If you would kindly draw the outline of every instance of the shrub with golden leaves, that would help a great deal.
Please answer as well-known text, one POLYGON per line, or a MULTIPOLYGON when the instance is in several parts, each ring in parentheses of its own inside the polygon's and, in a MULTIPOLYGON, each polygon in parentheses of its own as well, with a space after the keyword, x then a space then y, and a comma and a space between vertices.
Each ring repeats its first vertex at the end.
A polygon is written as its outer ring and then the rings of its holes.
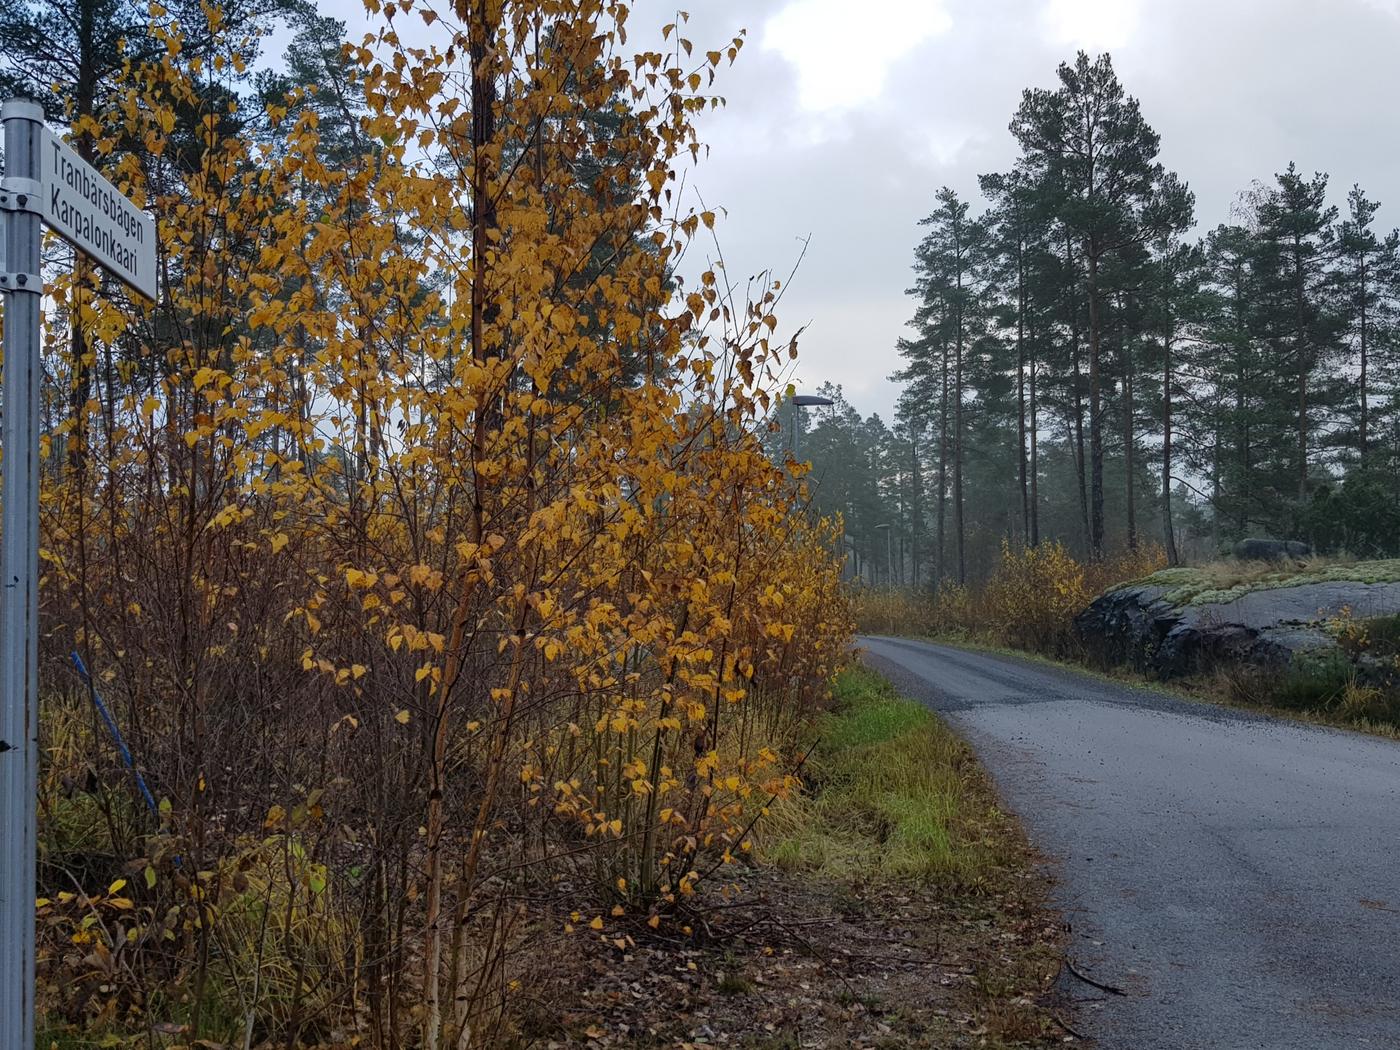
POLYGON ((1051 653, 1062 653, 1072 645, 1073 620, 1099 594, 1115 584, 1149 575, 1166 565, 1165 551, 1152 545, 1125 552, 1097 563, 1080 563, 1060 541, 1022 548, 1003 541, 1000 560, 984 584, 969 587, 946 582, 930 594, 907 589, 861 588, 853 596, 856 619, 862 632, 975 638, 999 644, 1051 653))
POLYGON ((1010 645, 1036 650, 1054 650, 1064 645, 1074 616, 1086 606, 1093 595, 1086 583, 1084 568, 1072 557, 1062 543, 1054 542, 1026 548, 1014 548, 1004 540, 1000 564, 980 595, 986 628, 1010 645))
POLYGON ((879 587, 861 587, 852 591, 852 599, 856 623, 861 631, 868 634, 919 634, 934 633, 939 617, 937 603, 930 602, 928 594, 911 588, 879 587))
MULTIPOLYGON (((56 682, 70 647, 84 651, 162 805, 157 819, 125 801, 126 783, 100 736, 71 732, 101 789, 85 843, 63 840, 52 814, 90 806, 52 769, 45 830, 48 867, 75 897, 48 896, 43 981, 54 1020, 137 1032, 171 1024, 186 1042, 293 1045, 337 1037, 375 1045, 504 1046, 517 1036, 514 1003, 542 943, 573 935, 628 946, 630 922, 683 924, 690 897, 742 859, 766 801, 794 788, 795 738, 844 659, 851 626, 829 523, 808 521, 789 475, 765 456, 758 439, 796 349, 776 336, 777 280, 746 300, 686 252, 716 216, 680 203, 683 167, 701 153, 694 120, 719 103, 710 84, 742 40, 711 50, 625 53, 627 7, 597 0, 471 4, 456 25, 422 8, 442 34, 422 50, 401 47, 392 29, 345 52, 368 109, 333 155, 304 96, 270 104, 271 145, 254 141, 217 77, 245 61, 216 25, 197 48, 163 15, 150 30, 162 52, 130 60, 109 121, 89 126, 114 178, 159 215, 162 299, 152 311, 55 284, 86 338, 48 347, 55 375, 107 369, 99 393, 60 429, 82 452, 52 466, 44 490, 46 667, 56 682), (75 971, 65 941, 77 923, 102 946, 90 971, 75 971), (132 921, 84 925, 75 911, 120 908, 132 921), (592 133, 600 110, 617 118, 605 142, 592 133), (143 873, 117 897, 117 875, 143 873)), ((86 696, 54 691, 50 723, 81 727, 86 696)))
POLYGON ((1350 605, 1344 605, 1336 614, 1325 621, 1324 627, 1336 641, 1339 649, 1355 664, 1371 647, 1369 626, 1364 619, 1357 618, 1350 605))
POLYGON ((1168 561, 1165 549, 1157 544, 1145 544, 1135 549, 1119 551, 1098 562, 1088 562, 1084 563, 1085 582, 1092 598, 1124 582, 1141 579, 1167 567, 1168 561))

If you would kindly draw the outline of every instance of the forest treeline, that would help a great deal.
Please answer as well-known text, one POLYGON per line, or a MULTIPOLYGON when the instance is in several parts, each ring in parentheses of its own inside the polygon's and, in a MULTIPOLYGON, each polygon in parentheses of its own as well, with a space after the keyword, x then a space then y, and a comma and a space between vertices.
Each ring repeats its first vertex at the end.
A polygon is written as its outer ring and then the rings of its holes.
POLYGON ((1239 537, 1258 535, 1304 539, 1320 550, 1370 557, 1400 553, 1400 234, 1377 227, 1378 203, 1357 185, 1335 206, 1326 174, 1307 174, 1294 164, 1242 191, 1227 221, 1199 234, 1194 197, 1184 180, 1160 163, 1160 138, 1115 74, 1110 57, 1081 55, 1060 67, 1055 87, 1027 89, 1009 125, 1020 153, 1011 169, 980 177, 981 200, 969 202, 947 187, 938 192, 915 254, 911 334, 900 342, 902 390, 893 421, 863 417, 832 388, 836 406, 785 411, 781 441, 800 427, 800 453, 813 461, 813 499, 822 510, 844 513, 854 570, 866 579, 924 584, 985 578, 997 561, 1002 538, 1026 545, 1060 539, 1084 559, 1160 543, 1171 560, 1213 557, 1239 537))
POLYGON ((755 848, 754 827, 770 803, 795 791, 812 716, 827 700, 851 630, 830 525, 795 512, 800 490, 759 441, 796 350, 776 333, 776 280, 734 290, 717 271, 683 262, 717 220, 679 188, 705 150, 697 128, 743 38, 693 46, 679 18, 656 51, 627 45, 627 5, 599 0, 521 0, 441 7, 369 4, 370 34, 356 41, 308 2, 27 0, 0 6, 0 88, 42 98, 53 125, 157 222, 159 297, 143 303, 54 240, 47 245, 42 433, 37 1045, 509 1047, 572 1039, 590 1018, 557 1009, 591 959, 631 952, 640 937, 686 944, 710 896, 755 848), (407 19, 422 47, 398 38, 407 19))

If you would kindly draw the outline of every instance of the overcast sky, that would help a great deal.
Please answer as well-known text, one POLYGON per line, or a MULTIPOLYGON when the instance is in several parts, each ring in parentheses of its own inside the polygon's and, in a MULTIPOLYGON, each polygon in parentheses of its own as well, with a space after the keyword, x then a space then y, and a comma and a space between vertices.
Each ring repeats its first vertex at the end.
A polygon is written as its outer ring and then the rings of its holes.
MULTIPOLYGON (((672 18, 677 5, 691 7, 690 36, 698 50, 716 47, 744 28, 748 43, 717 84, 729 107, 704 117, 699 130, 712 152, 688 178, 709 205, 728 212, 718 229, 731 278, 771 268, 786 274, 809 237, 808 252, 779 316, 785 330, 810 325, 800 344, 799 389, 837 381, 860 411, 889 417, 899 389, 887 377, 900 366, 895 345, 913 308, 905 293, 918 226, 942 184, 975 197, 978 174, 1007 168, 1015 156, 1007 125, 1025 86, 1052 86, 1056 66, 1080 49, 1111 51, 1118 74, 1163 139, 1162 160, 1192 186, 1202 229, 1225 221, 1236 193, 1296 160, 1303 171, 1326 170, 1337 202, 1356 181, 1384 204, 1379 223, 1400 226, 1400 0, 688 0, 635 0, 630 26, 634 41, 672 18)), ((352 38, 365 25, 356 0, 323 0, 324 9, 348 20, 352 38)))

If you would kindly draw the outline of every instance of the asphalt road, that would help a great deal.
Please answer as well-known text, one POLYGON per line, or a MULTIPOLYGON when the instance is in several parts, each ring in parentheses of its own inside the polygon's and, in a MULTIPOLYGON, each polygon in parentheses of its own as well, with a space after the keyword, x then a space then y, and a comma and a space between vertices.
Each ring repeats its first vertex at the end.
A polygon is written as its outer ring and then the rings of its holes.
POLYGON ((1085 975, 1128 993, 1117 997, 1064 974, 1063 991, 1080 1002, 1075 1027, 1112 1050, 1400 1048, 1400 743, 1288 722, 1122 686, 1083 674, 1021 660, 900 639, 863 638, 867 661, 907 693, 939 711, 971 742, 1058 877, 1058 903, 1071 925, 1069 958, 1085 975))

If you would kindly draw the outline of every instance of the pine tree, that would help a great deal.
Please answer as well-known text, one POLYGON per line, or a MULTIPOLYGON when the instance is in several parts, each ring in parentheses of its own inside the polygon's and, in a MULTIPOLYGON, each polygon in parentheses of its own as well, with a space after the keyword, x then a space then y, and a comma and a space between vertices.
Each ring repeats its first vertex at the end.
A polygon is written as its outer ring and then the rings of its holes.
POLYGON ((1354 450, 1356 467, 1364 471, 1368 466, 1373 438, 1371 422, 1376 357, 1388 360, 1393 344, 1396 314, 1392 290, 1400 279, 1400 232, 1394 231, 1381 240, 1372 229, 1380 203, 1370 200, 1358 184, 1347 193, 1348 214, 1338 227, 1336 280, 1339 306, 1342 310, 1352 353, 1349 364, 1355 363, 1357 387, 1348 412, 1349 431, 1343 440, 1354 450))
POLYGON ((926 478, 923 464, 927 449, 932 402, 923 396, 924 384, 918 383, 903 391, 896 407, 897 431, 907 444, 908 494, 908 528, 910 563, 909 583, 916 589, 923 580, 924 556, 928 543, 925 520, 926 492, 926 478))
POLYGON ((1310 458, 1317 431, 1326 425, 1325 413, 1332 407, 1337 395, 1336 384, 1324 380, 1321 374, 1338 354, 1339 319, 1330 296, 1328 269, 1335 247, 1337 208, 1326 205, 1327 175, 1319 173, 1306 180, 1292 163, 1276 177, 1276 184, 1263 198, 1258 209, 1257 266, 1261 278, 1262 336, 1278 353, 1277 361, 1292 379, 1295 390, 1296 447, 1292 461, 1299 509, 1307 500, 1310 458))
POLYGON ((986 258, 989 238, 987 222, 969 217, 969 206, 946 186, 936 196, 939 207, 920 224, 930 228, 916 251, 916 283, 912 293, 921 299, 915 320, 925 331, 927 340, 947 346, 950 356, 941 373, 952 417, 944 423, 950 431, 953 524, 957 583, 966 583, 965 476, 965 405, 971 345, 985 327, 986 258))
MULTIPOLYGON (((126 41, 139 42, 145 38, 146 20, 143 7, 126 0, 75 0, 71 3, 33 2, 26 0, 6 0, 0 7, 0 89, 5 97, 28 96, 43 102, 48 119, 74 125, 73 147, 89 164, 97 161, 89 122, 96 118, 125 58, 126 41)), ((68 410, 74 426, 68 440, 69 465, 81 472, 86 448, 84 419, 91 386, 92 358, 81 324, 71 321, 69 358, 72 371, 68 410)), ((94 290, 95 276, 80 260, 75 284, 90 297, 94 290)))
POLYGON ((1205 377, 1213 396, 1211 435, 1215 451, 1210 466, 1212 501, 1218 513, 1230 517, 1232 534, 1242 538, 1265 509, 1265 486, 1261 468, 1266 427, 1263 412, 1265 371, 1263 357, 1255 339, 1255 305, 1258 296, 1252 233, 1244 227, 1222 225, 1211 232, 1206 241, 1206 259, 1212 294, 1205 304, 1205 338, 1212 351, 1206 355, 1205 377))
POLYGON ((1143 118, 1137 100, 1126 95, 1107 54, 1092 60, 1081 51, 1073 64, 1060 65, 1058 89, 1028 89, 1010 127, 1023 151, 1023 164, 1036 174, 1039 184, 1082 259, 1088 320, 1089 478, 1090 550, 1095 558, 1104 553, 1104 359, 1105 314, 1115 290, 1110 265, 1153 239, 1161 228, 1190 225, 1190 196, 1157 160, 1161 139, 1143 118))
POLYGON ((1188 377, 1182 375, 1180 342, 1195 338, 1195 320, 1202 309, 1199 301, 1202 259, 1201 247, 1185 243, 1172 233, 1161 238, 1154 248, 1154 258, 1149 278, 1147 324, 1160 352, 1159 418, 1161 422, 1161 509, 1163 529, 1163 544, 1170 565, 1178 565, 1181 559, 1176 536, 1172 501, 1178 424, 1178 403, 1190 388, 1188 377))
POLYGON ((1006 175, 997 174, 981 176, 980 184, 991 205, 990 221, 997 238, 995 249, 1000 262, 998 281, 1003 289, 1004 314, 1010 319, 1006 326, 1014 329, 1017 418, 1017 473, 1020 493, 1022 541, 1032 546, 1038 543, 1037 511, 1032 496, 1035 482, 1029 444, 1035 444, 1037 423, 1034 402, 1035 365, 1033 356, 1033 339, 1027 334, 1030 306, 1028 295, 1030 257, 1043 235, 1043 225, 1038 220, 1029 178, 1024 171, 1017 169, 1006 175))

